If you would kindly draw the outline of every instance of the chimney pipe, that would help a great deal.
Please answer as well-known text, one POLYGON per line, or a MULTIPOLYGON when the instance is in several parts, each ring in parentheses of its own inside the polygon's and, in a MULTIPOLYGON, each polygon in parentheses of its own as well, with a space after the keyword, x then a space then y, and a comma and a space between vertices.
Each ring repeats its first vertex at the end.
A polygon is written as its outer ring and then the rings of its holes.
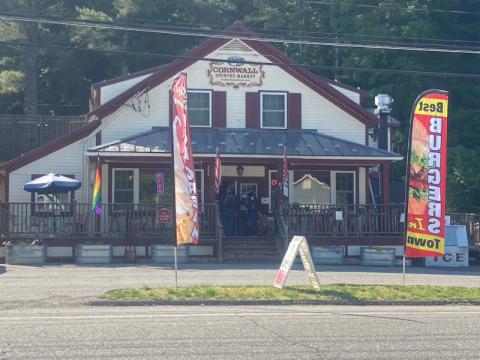
POLYGON ((380 120, 378 136, 378 148, 382 150, 389 150, 388 137, 388 117, 391 111, 391 104, 393 103, 393 99, 387 94, 380 94, 375 97, 375 105, 378 107, 375 109, 375 113, 380 120))

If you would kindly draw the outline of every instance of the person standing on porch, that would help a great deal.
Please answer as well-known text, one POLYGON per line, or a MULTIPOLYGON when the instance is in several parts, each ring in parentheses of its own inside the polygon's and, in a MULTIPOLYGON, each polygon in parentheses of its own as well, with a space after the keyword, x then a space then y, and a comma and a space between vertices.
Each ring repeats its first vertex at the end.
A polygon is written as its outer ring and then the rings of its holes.
POLYGON ((247 235, 255 235, 257 234, 257 230, 258 208, 258 199, 253 192, 252 192, 248 194, 247 203, 247 235))
POLYGON ((228 189, 225 197, 222 203, 223 217, 222 215, 223 220, 223 224, 224 232, 226 236, 234 235, 235 220, 235 216, 237 204, 235 197, 231 189, 228 189))

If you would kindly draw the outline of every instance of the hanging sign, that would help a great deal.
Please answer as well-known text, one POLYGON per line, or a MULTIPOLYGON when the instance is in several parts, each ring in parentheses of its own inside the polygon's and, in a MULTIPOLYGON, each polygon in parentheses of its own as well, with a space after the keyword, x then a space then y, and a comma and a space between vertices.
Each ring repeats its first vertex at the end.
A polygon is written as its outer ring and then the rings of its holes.
POLYGON ((156 214, 157 216, 157 222, 160 223, 170 223, 172 220, 172 213, 170 209, 168 208, 161 208, 159 209, 158 209, 156 214))
POLYGON ((299 253, 305 270, 312 286, 316 289, 320 289, 320 285, 311 256, 307 241, 304 236, 293 236, 283 260, 274 280, 273 286, 279 288, 283 288, 285 281, 298 253, 299 253))
POLYGON ((199 239, 200 224, 199 217, 198 199, 196 187, 196 179, 194 169, 194 161, 192 153, 192 149, 187 106, 187 81, 186 74, 181 74, 175 80, 172 89, 172 113, 173 119, 172 123, 173 139, 172 147, 173 152, 175 197, 176 239, 177 245, 191 244, 196 245, 199 239))
POLYGON ((262 65, 246 63, 244 58, 236 56, 228 57, 228 60, 224 62, 210 62, 209 68, 207 72, 211 85, 230 86, 234 88, 247 87, 258 87, 262 85, 262 80, 265 76, 265 73, 262 69, 262 65))
POLYGON ((405 251, 405 257, 422 257, 443 256, 445 246, 445 224, 447 133, 448 93, 440 90, 431 90, 425 92, 418 97, 414 105, 411 123, 411 129, 407 180, 408 190, 406 194, 407 200, 405 251))

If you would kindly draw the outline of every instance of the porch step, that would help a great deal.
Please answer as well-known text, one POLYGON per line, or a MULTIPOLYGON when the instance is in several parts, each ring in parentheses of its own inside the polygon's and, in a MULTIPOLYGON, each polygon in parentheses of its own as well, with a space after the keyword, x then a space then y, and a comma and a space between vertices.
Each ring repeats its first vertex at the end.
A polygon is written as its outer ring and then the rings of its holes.
POLYGON ((243 236, 236 236, 234 237, 226 237, 224 240, 224 261, 227 262, 243 263, 252 262, 279 262, 281 258, 277 245, 273 237, 259 236, 253 236, 249 237, 243 236))

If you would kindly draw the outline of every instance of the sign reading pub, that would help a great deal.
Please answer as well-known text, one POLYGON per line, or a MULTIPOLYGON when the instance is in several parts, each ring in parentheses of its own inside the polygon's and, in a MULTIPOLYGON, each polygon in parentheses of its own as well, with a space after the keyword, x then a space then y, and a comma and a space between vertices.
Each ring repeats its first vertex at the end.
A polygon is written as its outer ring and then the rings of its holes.
POLYGON ((262 84, 262 80, 265 76, 265 73, 262 69, 262 65, 246 63, 242 57, 230 57, 224 62, 211 62, 207 72, 211 85, 230 86, 234 88, 261 86, 262 84))

